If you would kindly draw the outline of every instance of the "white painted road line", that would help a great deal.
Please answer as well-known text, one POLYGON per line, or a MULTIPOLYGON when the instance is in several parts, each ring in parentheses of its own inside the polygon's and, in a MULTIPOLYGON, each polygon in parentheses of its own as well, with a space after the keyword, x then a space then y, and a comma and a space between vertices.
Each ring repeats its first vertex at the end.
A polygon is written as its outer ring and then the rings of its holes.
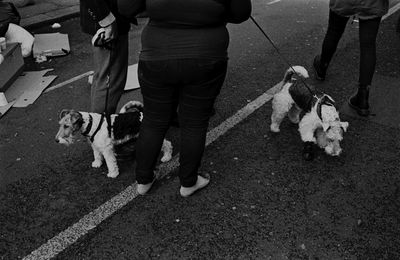
POLYGON ((279 2, 282 0, 274 0, 268 3, 267 4, 267 5, 271 5, 279 2))
MULTIPOLYGON (((51 259, 74 243, 80 238, 99 225, 103 221, 109 217, 128 203, 134 200, 138 195, 136 191, 136 182, 128 187, 123 191, 109 200, 93 211, 86 215, 76 223, 54 237, 50 239, 44 244, 23 259, 27 260, 38 259, 51 259)), ((207 146, 216 140, 237 124, 242 121, 271 99, 276 88, 281 84, 279 83, 253 101, 249 103, 234 115, 223 122, 220 125, 208 132, 207 136, 206 145, 207 146)), ((176 154, 170 162, 160 165, 160 166, 157 178, 159 179, 163 178, 179 166, 179 154, 176 154)))
POLYGON ((387 18, 394 13, 400 9, 400 3, 397 3, 396 5, 390 8, 387 14, 382 17, 382 21, 383 20, 387 18))
MULTIPOLYGON (((93 211, 86 215, 76 223, 48 241, 30 254, 24 257, 25 260, 38 259, 51 259, 74 243, 80 238, 85 235, 91 230, 95 228, 103 221, 109 217, 128 203, 134 200, 138 195, 136 191, 136 183, 129 186, 123 191, 109 200, 93 211)), ((219 125, 207 133, 206 147, 209 145, 246 118, 270 100, 277 89, 279 89, 281 83, 279 83, 270 89, 253 101, 249 103, 234 115, 223 122, 219 125)), ((179 153, 173 157, 171 161, 161 165, 158 174, 158 179, 163 178, 179 166, 179 153)), ((92 72, 87 72, 46 90, 45 92, 61 87, 87 76, 92 72)), ((400 3, 390 9, 388 14, 381 19, 385 19, 400 9, 400 3)), ((269 3, 278 2, 278 0, 269 3)))

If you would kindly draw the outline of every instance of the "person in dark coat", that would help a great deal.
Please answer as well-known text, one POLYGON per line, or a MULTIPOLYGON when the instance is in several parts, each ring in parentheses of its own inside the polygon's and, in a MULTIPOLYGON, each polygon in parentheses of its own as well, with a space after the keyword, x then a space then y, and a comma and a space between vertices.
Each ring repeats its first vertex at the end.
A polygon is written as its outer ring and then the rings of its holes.
POLYGON ((247 20, 251 13, 251 0, 146 0, 145 6, 149 21, 143 30, 141 36, 142 48, 139 56, 138 75, 144 102, 144 114, 137 145, 136 156, 137 164, 136 168, 137 192, 142 195, 146 194, 152 186, 154 179, 154 170, 163 140, 178 107, 178 117, 180 129, 180 165, 179 172, 181 196, 186 197, 208 185, 209 178, 198 173, 205 146, 207 129, 215 101, 220 92, 226 75, 228 60, 229 33, 226 27, 227 23, 241 23, 247 20))
POLYGON ((360 61, 359 62, 359 79, 357 92, 349 99, 349 106, 355 110, 360 116, 367 116, 370 114, 369 105, 369 88, 371 84, 375 69, 376 61, 376 40, 378 31, 382 16, 388 12, 389 0, 330 0, 329 7, 330 6, 328 28, 325 37, 323 41, 321 54, 314 57, 313 66, 317 80, 325 80, 326 73, 330 62, 337 48, 338 43, 342 36, 350 16, 358 16, 359 20, 360 61))
POLYGON ((126 83, 128 64, 128 35, 130 28, 130 23, 137 23, 134 18, 130 19, 121 15, 118 9, 117 0, 80 0, 80 14, 82 31, 92 36, 96 35, 99 29, 103 30, 102 39, 103 47, 93 46, 94 73, 91 91, 91 112, 101 113, 106 112, 110 114, 115 112, 126 83), (107 111, 105 111, 107 90, 108 86, 109 88, 107 107, 107 111))

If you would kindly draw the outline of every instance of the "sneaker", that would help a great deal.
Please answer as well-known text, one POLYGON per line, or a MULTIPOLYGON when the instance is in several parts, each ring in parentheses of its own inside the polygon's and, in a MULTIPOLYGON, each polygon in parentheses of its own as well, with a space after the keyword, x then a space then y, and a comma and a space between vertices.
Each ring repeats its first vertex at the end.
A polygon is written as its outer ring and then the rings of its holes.
POLYGON ((313 61, 313 66, 315 77, 316 79, 320 81, 324 81, 326 76, 327 65, 323 66, 321 64, 321 57, 320 55, 316 55, 313 61))
POLYGON ((153 179, 150 183, 146 184, 139 184, 138 182, 137 187, 137 192, 141 195, 145 195, 151 188, 155 180, 155 178, 153 178, 153 179))
POLYGON ((206 178, 202 176, 198 175, 197 178, 196 184, 194 186, 190 187, 185 187, 181 186, 180 191, 181 196, 183 197, 187 197, 191 195, 197 191, 205 187, 209 184, 210 180, 209 178, 206 178))

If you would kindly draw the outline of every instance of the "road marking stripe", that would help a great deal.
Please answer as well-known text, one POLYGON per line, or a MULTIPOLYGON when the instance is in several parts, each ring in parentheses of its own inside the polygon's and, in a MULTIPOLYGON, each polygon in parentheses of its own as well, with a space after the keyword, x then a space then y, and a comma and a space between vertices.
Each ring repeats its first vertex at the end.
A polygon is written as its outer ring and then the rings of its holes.
POLYGON ((400 3, 397 3, 396 5, 390 8, 387 14, 382 17, 382 21, 383 20, 387 18, 394 13, 400 9, 400 3))
MULTIPOLYGON (((109 217, 128 203, 135 199, 139 195, 136 191, 136 183, 134 183, 118 194, 103 204, 93 211, 83 217, 79 221, 49 240, 44 244, 30 254, 24 257, 23 260, 40 259, 51 259, 74 243, 80 238, 99 225, 103 221, 109 217)), ((271 99, 273 95, 281 84, 279 83, 273 87, 238 111, 238 112, 207 133, 206 146, 209 145, 246 118, 271 99)), ((157 178, 162 179, 172 171, 176 169, 179 165, 179 154, 176 154, 170 162, 160 165, 157 178)))
POLYGON ((279 2, 282 0, 274 0, 268 3, 267 4, 267 5, 271 5, 279 2))

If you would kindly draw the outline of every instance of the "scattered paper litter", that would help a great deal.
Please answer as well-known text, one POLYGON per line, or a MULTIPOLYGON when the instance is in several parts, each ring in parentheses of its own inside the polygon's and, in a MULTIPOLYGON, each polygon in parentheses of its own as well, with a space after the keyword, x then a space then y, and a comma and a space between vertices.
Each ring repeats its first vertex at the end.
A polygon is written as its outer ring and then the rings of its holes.
POLYGON ((88 84, 90 84, 90 86, 93 82, 93 75, 94 74, 88 76, 88 84))
MULTIPOLYGON (((138 64, 135 64, 128 66, 127 80, 124 89, 126 91, 132 90, 140 88, 137 72, 138 66, 138 64)), ((93 82, 93 75, 89 75, 88 78, 88 83, 91 85, 93 82)))
POLYGON ((54 29, 61 28, 61 25, 59 23, 55 23, 50 27, 54 29))
POLYGON ((69 43, 68 34, 54 33, 48 33, 46 34, 35 34, 35 39, 33 47, 33 57, 35 58, 40 55, 47 56, 60 56, 67 55, 70 51, 70 47, 69 43))
POLYGON ((35 62, 40 63, 47 61, 47 57, 44 55, 39 55, 35 57, 35 62))
POLYGON ((128 71, 127 80, 124 90, 126 91, 140 88, 137 72, 138 68, 138 64, 133 64, 128 67, 128 71))

